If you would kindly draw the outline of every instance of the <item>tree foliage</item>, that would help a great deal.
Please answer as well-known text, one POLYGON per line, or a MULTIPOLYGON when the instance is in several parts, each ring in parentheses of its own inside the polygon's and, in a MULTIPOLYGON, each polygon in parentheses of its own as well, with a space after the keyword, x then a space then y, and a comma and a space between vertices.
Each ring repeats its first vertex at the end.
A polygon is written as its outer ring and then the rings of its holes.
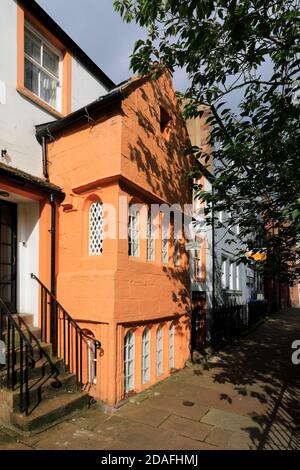
MULTIPOLYGON (((257 251, 263 248, 270 254, 265 271, 281 279, 290 280, 300 275, 297 260, 297 246, 300 228, 300 104, 297 94, 297 81, 300 77, 300 0, 133 0, 114 0, 115 8, 127 22, 134 21, 148 30, 147 38, 136 42, 131 61, 133 71, 143 75, 152 70, 153 60, 159 61, 160 66, 172 69, 179 67, 186 70, 191 83, 184 95, 186 117, 199 116, 199 103, 208 105, 211 110, 209 121, 212 129, 210 140, 216 165, 213 195, 200 189, 199 196, 217 210, 225 209, 231 212, 233 224, 240 223, 240 237, 248 244, 248 248, 257 251)), ((192 149, 195 162, 193 176, 200 175, 210 158, 202 149, 192 149)))

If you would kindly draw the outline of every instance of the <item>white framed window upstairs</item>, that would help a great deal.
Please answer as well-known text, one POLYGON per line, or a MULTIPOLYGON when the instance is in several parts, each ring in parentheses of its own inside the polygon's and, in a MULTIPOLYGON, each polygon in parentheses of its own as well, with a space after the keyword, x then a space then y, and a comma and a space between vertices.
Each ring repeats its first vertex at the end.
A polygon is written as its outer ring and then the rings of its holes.
POLYGON ((52 45, 26 21, 25 25, 24 42, 24 87, 43 101, 60 112, 62 107, 62 94, 61 90, 62 76, 62 53, 52 45))

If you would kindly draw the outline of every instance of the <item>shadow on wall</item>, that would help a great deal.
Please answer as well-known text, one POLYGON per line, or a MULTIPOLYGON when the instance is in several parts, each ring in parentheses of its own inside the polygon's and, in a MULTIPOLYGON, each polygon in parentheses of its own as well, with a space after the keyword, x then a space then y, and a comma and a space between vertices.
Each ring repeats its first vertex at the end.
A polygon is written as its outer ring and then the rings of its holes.
POLYGON ((191 158, 185 155, 184 146, 187 140, 187 134, 185 128, 185 123, 183 119, 178 105, 174 106, 167 102, 167 92, 165 88, 154 81, 148 83, 150 90, 150 94, 156 98, 151 100, 143 88, 140 88, 140 95, 144 102, 144 107, 140 106, 138 110, 128 107, 124 112, 129 121, 132 113, 136 115, 138 125, 142 132, 137 138, 134 144, 128 142, 128 156, 135 165, 139 173, 143 175, 152 191, 157 195, 161 197, 168 193, 168 202, 175 203, 180 203, 180 197, 186 203, 191 203, 192 194, 188 176, 191 164, 191 158), (165 106, 170 113, 170 121, 164 130, 161 127, 161 105, 165 106), (163 159, 158 157, 163 154, 163 159))

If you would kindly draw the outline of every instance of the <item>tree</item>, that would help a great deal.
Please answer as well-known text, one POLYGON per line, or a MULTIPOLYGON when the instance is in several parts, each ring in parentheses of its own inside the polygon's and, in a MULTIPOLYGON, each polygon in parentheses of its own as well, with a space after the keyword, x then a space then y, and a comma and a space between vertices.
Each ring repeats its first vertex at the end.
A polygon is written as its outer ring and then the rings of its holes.
MULTIPOLYGON (((153 73, 153 60, 159 61, 158 67, 172 69, 179 67, 186 70, 191 84, 183 95, 186 117, 199 116, 199 103, 209 106, 211 113, 208 119, 212 129, 210 137, 214 160, 218 162, 215 174, 213 195, 199 189, 199 197, 207 202, 210 209, 213 203, 216 210, 226 209, 232 213, 231 223, 240 225, 240 236, 248 245, 248 250, 258 251, 263 248, 271 254, 265 267, 269 274, 283 280, 292 280, 300 274, 297 262, 297 244, 299 240, 300 218, 300 108, 297 97, 297 89, 300 85, 296 80, 300 78, 300 8, 299 0, 156 0, 114 0, 114 6, 126 22, 134 21, 148 30, 147 40, 137 40, 131 59, 131 68, 142 75, 153 73), (236 107, 232 106, 233 99, 238 102, 236 107)), ((195 159, 193 176, 201 175, 210 157, 201 148, 189 148, 195 159)), ((240 253, 240 259, 246 261, 240 253)))

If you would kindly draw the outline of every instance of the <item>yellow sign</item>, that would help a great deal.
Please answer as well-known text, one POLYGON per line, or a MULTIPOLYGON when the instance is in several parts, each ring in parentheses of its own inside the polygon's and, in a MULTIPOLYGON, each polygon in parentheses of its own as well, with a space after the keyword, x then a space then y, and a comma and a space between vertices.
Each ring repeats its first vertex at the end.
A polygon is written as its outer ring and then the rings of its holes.
POLYGON ((265 261, 267 258, 267 254, 262 252, 258 252, 254 253, 252 252, 248 252, 246 255, 246 257, 252 258, 253 260, 258 261, 265 261))

